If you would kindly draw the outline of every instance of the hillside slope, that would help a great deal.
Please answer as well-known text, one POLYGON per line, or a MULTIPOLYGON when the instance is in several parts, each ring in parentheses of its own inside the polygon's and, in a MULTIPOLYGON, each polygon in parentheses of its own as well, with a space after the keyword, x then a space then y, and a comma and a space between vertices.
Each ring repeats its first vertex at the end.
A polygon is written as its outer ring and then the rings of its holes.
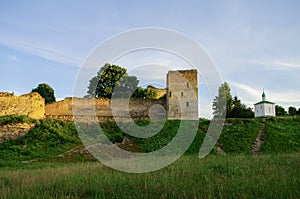
MULTIPOLYGON (((28 133, 14 140, 10 140, 0 144, 0 159, 5 160, 29 160, 66 159, 85 160, 92 160, 87 153, 78 136, 74 123, 70 122, 53 119, 33 120, 24 116, 15 116, 7 117, 0 117, 0 126, 16 123, 34 123, 35 125, 28 133)), ((285 118, 276 118, 228 119, 220 137, 218 141, 218 146, 227 154, 243 154, 252 155, 252 148, 263 125, 265 125, 265 131, 262 137, 264 144, 258 153, 268 154, 279 153, 287 153, 300 151, 300 117, 289 117, 285 118)), ((164 127, 160 132, 153 136, 145 139, 137 139, 124 134, 114 122, 109 122, 101 123, 101 126, 107 136, 114 142, 119 142, 118 146, 122 147, 129 150, 144 152, 154 151, 166 145, 173 139, 176 134, 180 121, 167 121, 164 127), (126 144, 122 145, 121 143, 124 137, 126 137, 126 144)), ((198 153, 209 125, 209 120, 204 119, 200 119, 198 131, 193 143, 187 151, 186 154, 198 153)), ((137 123, 142 126, 147 125, 150 121, 141 121, 137 123)), ((93 134, 98 133, 91 129, 87 129, 93 134)), ((217 153, 215 149, 210 153, 217 153)))

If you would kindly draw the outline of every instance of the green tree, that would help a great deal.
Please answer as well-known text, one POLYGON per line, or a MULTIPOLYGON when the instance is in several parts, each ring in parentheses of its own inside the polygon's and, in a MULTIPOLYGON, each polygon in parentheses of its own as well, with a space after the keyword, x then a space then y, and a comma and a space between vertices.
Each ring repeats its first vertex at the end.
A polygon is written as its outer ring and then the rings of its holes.
POLYGON ((224 82, 219 88, 218 90, 218 94, 215 98, 213 102, 213 113, 215 117, 225 116, 226 112, 230 113, 232 109, 232 97, 230 92, 230 88, 228 84, 229 83, 224 82))
POLYGON ((132 95, 133 98, 150 99, 157 99, 157 92, 153 86, 149 85, 146 89, 141 88, 143 87, 138 87, 132 95))
POLYGON ((89 84, 86 97, 98 97, 111 98, 113 93, 114 92, 115 97, 128 97, 130 93, 133 93, 137 88, 138 82, 139 82, 135 76, 129 76, 126 69, 121 67, 117 65, 106 64, 97 72, 96 76, 91 79, 89 84), (116 88, 115 93, 114 91, 116 88))
POLYGON ((286 115, 286 111, 285 110, 282 106, 277 105, 276 104, 275 109, 276 116, 286 115))
POLYGON ((232 118, 252 118, 254 117, 254 113, 251 108, 247 108, 247 106, 241 103, 241 99, 240 101, 237 96, 235 96, 232 103, 233 103, 232 109, 229 113, 228 111, 226 116, 232 118))
POLYGON ((296 114, 299 115, 300 115, 300 109, 299 107, 296 114))
POLYGON ((289 107, 288 109, 288 113, 291 115, 296 115, 297 111, 298 110, 294 107, 289 107))
POLYGON ((137 88, 138 82, 137 77, 133 76, 128 76, 126 73, 124 76, 120 78, 120 80, 116 82, 115 87, 115 88, 113 91, 113 96, 119 98, 130 98, 132 94, 137 88))
POLYGON ((45 100, 45 104, 48 104, 56 101, 56 99, 54 93, 54 89, 47 84, 46 83, 42 83, 37 86, 37 88, 32 89, 31 93, 32 92, 38 92, 45 100))
POLYGON ((149 99, 156 99, 157 95, 157 91, 154 89, 156 88, 150 85, 145 89, 146 98, 149 99))
POLYGON ((145 91, 140 85, 134 92, 132 95, 133 98, 138 98, 143 99, 147 96, 146 95, 145 91))
POLYGON ((241 99, 240 101, 236 95, 233 99, 232 97, 228 83, 225 82, 219 87, 218 92, 218 96, 215 97, 213 104, 213 113, 215 117, 224 116, 225 112, 226 112, 226 118, 252 118, 254 117, 254 113, 252 109, 247 107, 246 105, 242 104, 241 99))

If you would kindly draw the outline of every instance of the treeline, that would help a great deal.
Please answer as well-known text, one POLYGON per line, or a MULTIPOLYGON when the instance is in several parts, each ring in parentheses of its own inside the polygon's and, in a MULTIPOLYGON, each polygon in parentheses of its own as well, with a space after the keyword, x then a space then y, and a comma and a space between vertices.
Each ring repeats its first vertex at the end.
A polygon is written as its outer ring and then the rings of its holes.
POLYGON ((277 105, 275 107, 276 115, 279 116, 291 115, 292 116, 299 115, 300 117, 300 108, 296 109, 298 108, 291 106, 287 109, 289 110, 287 112, 284 107, 277 105))
POLYGON ((215 117, 237 118, 252 118, 254 117, 254 113, 252 109, 253 108, 248 107, 244 104, 241 101, 237 96, 233 97, 232 96, 230 92, 230 88, 227 82, 225 82, 220 86, 218 90, 218 94, 215 98, 213 102, 213 113, 215 117))
MULTIPOLYGON (((253 108, 248 107, 239 100, 237 96, 233 97, 232 96, 230 92, 230 88, 227 82, 225 82, 219 87, 218 91, 218 95, 215 98, 212 105, 214 117, 238 118, 252 118, 254 117, 254 113, 252 109, 253 108)), ((300 108, 297 109, 296 107, 290 106, 286 112, 285 108, 279 105, 275 105, 275 110, 276 116, 288 116, 288 115, 292 116, 299 115, 300 117, 300 108)))

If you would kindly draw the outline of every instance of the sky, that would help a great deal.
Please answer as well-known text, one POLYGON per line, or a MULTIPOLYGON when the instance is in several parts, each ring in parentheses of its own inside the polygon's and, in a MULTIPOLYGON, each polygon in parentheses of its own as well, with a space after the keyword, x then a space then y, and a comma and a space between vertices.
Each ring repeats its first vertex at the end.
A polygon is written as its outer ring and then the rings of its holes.
MULTIPOLYGON (((165 28, 180 32, 199 44, 207 53, 214 63, 223 80, 229 83, 232 96, 237 95, 244 104, 251 107, 261 99, 262 90, 265 89, 267 100, 272 101, 286 108, 290 106, 300 108, 300 38, 300 17, 299 13, 300 1, 295 0, 279 1, 263 0, 265 1, 251 0, 183 1, 178 0, 168 1, 75 1, 1 1, 0 14, 0 91, 13 92, 17 95, 28 93, 40 83, 47 83, 54 88, 57 100, 73 95, 74 83, 82 65, 91 52, 97 46, 113 36, 132 29, 147 27, 165 28)), ((169 53, 147 50, 126 55, 114 62, 126 68, 130 73, 137 75, 141 85, 145 86, 149 83, 164 87, 166 68, 177 69, 185 69, 191 67, 188 63, 169 53), (148 65, 144 72, 136 66, 148 65)), ((211 118, 211 104, 216 91, 209 91, 199 72, 199 101, 200 117, 211 118)))

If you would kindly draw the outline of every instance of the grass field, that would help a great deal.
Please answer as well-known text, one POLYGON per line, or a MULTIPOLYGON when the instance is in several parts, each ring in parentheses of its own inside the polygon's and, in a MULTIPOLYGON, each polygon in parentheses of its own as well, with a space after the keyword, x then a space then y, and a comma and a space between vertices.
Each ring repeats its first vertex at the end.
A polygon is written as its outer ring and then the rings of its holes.
MULTIPOLYGON (((88 154, 77 151, 63 155, 68 151, 83 147, 72 122, 65 122, 53 119, 33 120, 24 116, 12 116, 8 117, 0 117, 0 126, 11 123, 24 122, 33 122, 37 125, 25 135, 16 139, 0 144, 0 198, 150 198, 300 198, 300 117, 247 119, 228 119, 219 140, 219 144, 227 155, 218 154, 214 149, 206 158, 198 159, 198 153, 210 120, 200 119, 198 131, 194 141, 183 157, 169 166, 158 171, 142 174, 130 174, 117 171, 109 168, 96 161, 88 154), (258 156, 252 155, 251 147, 263 123, 265 123, 265 132, 263 136, 265 144, 258 156)), ((127 136, 140 152, 147 152, 156 150, 168 144, 176 134, 179 121, 167 121, 163 129, 153 137, 142 139, 136 139, 127 136)), ((125 136, 114 122, 108 122, 100 124, 106 134, 112 141, 117 142, 122 141, 125 136)), ((97 136, 93 129, 89 129, 91 136, 97 136)), ((139 121, 141 126, 146 125, 148 121, 139 121)))
POLYGON ((141 174, 129 174, 113 170, 97 162, 88 162, 64 164, 60 163, 17 163, 3 163, 0 172, 0 198, 300 198, 300 153, 294 153, 292 154, 270 155, 255 156, 239 155, 230 155, 226 156, 216 155, 210 155, 203 159, 199 159, 196 155, 186 155, 171 165, 161 170, 149 173, 141 174))

